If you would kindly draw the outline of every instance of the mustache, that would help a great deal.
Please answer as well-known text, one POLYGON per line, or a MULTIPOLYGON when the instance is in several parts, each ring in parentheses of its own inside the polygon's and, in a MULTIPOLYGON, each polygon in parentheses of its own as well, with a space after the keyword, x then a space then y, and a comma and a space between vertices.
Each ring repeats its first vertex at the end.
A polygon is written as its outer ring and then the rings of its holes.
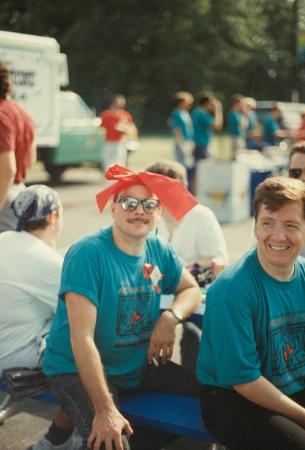
POLYGON ((145 218, 137 217, 138 218, 134 218, 130 219, 132 218, 127 219, 127 222, 130 223, 139 223, 148 224, 149 222, 149 220, 145 218))

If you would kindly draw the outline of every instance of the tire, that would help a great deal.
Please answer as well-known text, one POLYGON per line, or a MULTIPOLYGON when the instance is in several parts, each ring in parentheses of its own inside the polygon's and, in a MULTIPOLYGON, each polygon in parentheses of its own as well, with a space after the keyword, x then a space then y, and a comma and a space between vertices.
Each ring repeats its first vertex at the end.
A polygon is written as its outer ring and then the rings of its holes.
POLYGON ((44 162, 44 166, 46 171, 47 171, 50 176, 50 180, 53 182, 59 182, 61 179, 61 177, 65 170, 66 170, 66 166, 55 166, 51 164, 44 162))

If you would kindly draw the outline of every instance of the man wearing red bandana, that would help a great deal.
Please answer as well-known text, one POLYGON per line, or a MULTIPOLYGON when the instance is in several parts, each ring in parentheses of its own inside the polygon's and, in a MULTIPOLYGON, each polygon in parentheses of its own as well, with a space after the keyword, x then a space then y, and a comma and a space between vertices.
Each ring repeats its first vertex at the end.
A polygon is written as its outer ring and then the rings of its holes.
POLYGON ((198 203, 178 181, 147 172, 136 173, 116 164, 107 171, 106 178, 117 181, 97 195, 98 206, 101 212, 110 198, 113 225, 94 234, 84 237, 71 248, 66 256, 63 268, 58 307, 48 341, 43 367, 53 393, 63 407, 72 417, 83 439, 83 448, 112 450, 133 449, 158 449, 174 437, 154 431, 143 440, 143 430, 136 430, 120 412, 120 396, 126 392, 161 391, 193 396, 198 394, 198 384, 193 374, 170 361, 172 355, 177 323, 188 317, 197 307, 201 299, 200 289, 167 242, 162 242, 153 232, 160 217, 163 206, 178 220, 198 203), (161 294, 174 294, 171 308, 160 314, 160 298, 161 294))

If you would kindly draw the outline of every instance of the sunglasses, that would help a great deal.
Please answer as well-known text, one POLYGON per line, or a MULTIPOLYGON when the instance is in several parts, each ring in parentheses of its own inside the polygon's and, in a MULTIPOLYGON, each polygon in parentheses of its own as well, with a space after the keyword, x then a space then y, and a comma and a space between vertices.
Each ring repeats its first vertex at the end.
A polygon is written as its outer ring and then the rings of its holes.
POLYGON ((305 172, 305 168, 301 169, 303 168, 292 168, 290 169, 289 170, 289 177, 294 178, 299 178, 302 174, 303 173, 305 172))
POLYGON ((137 198, 125 196, 120 196, 116 201, 118 204, 119 202, 121 206, 124 211, 133 211, 137 209, 140 204, 142 205, 144 211, 149 214, 153 214, 155 210, 159 208, 160 204, 159 200, 154 198, 150 198, 141 200, 137 198))

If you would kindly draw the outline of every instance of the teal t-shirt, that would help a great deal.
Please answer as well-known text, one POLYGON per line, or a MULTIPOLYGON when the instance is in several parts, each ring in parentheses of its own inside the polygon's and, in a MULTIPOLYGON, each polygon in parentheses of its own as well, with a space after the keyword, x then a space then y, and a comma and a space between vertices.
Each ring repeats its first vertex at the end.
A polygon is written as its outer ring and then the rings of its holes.
POLYGON ((243 114, 233 110, 229 112, 228 117, 228 132, 230 136, 235 137, 244 137, 245 133, 245 130, 241 128, 243 118, 243 114))
POLYGON ((112 227, 108 227, 97 233, 83 238, 70 248, 64 260, 58 305, 47 343, 43 366, 43 370, 48 376, 63 373, 76 373, 77 369, 71 347, 66 305, 64 298, 66 293, 70 291, 88 298, 97 307, 97 318, 94 339, 102 360, 106 374, 110 381, 120 386, 131 387, 138 385, 141 381, 146 364, 147 350, 151 333, 160 314, 160 293, 170 294, 174 293, 182 275, 182 262, 177 258, 170 245, 161 241, 154 235, 148 237, 143 252, 137 256, 128 255, 117 248, 112 239, 112 227), (144 264, 150 264, 153 268, 158 267, 163 277, 159 282, 160 292, 156 290, 144 269, 144 264))
POLYGON ((182 135, 185 140, 192 140, 193 138, 193 125, 191 117, 188 111, 182 110, 178 108, 175 108, 172 112, 169 120, 169 124, 172 129, 177 128, 181 130, 182 135))
POLYGON ((234 385, 253 381, 262 376, 266 378, 285 394, 290 395, 305 388, 305 258, 299 257, 295 265, 295 273, 291 280, 280 282, 269 276, 263 269, 258 260, 256 250, 253 250, 238 262, 226 269, 213 284, 207 292, 206 309, 203 319, 201 344, 197 366, 197 377, 202 384, 230 388, 234 385))
POLYGON ((212 126, 215 120, 213 116, 207 111, 200 107, 198 107, 193 110, 192 115, 193 124, 194 130, 194 140, 197 146, 203 147, 207 147, 211 139, 212 135, 212 126))
POLYGON ((251 111, 248 116, 248 123, 247 132, 250 132, 256 129, 257 127, 257 113, 256 115, 255 111, 251 111))
POLYGON ((277 121, 273 116, 269 114, 265 116, 263 123, 263 140, 271 144, 269 145, 274 145, 278 142, 278 138, 275 134, 279 129, 279 125, 277 121))

